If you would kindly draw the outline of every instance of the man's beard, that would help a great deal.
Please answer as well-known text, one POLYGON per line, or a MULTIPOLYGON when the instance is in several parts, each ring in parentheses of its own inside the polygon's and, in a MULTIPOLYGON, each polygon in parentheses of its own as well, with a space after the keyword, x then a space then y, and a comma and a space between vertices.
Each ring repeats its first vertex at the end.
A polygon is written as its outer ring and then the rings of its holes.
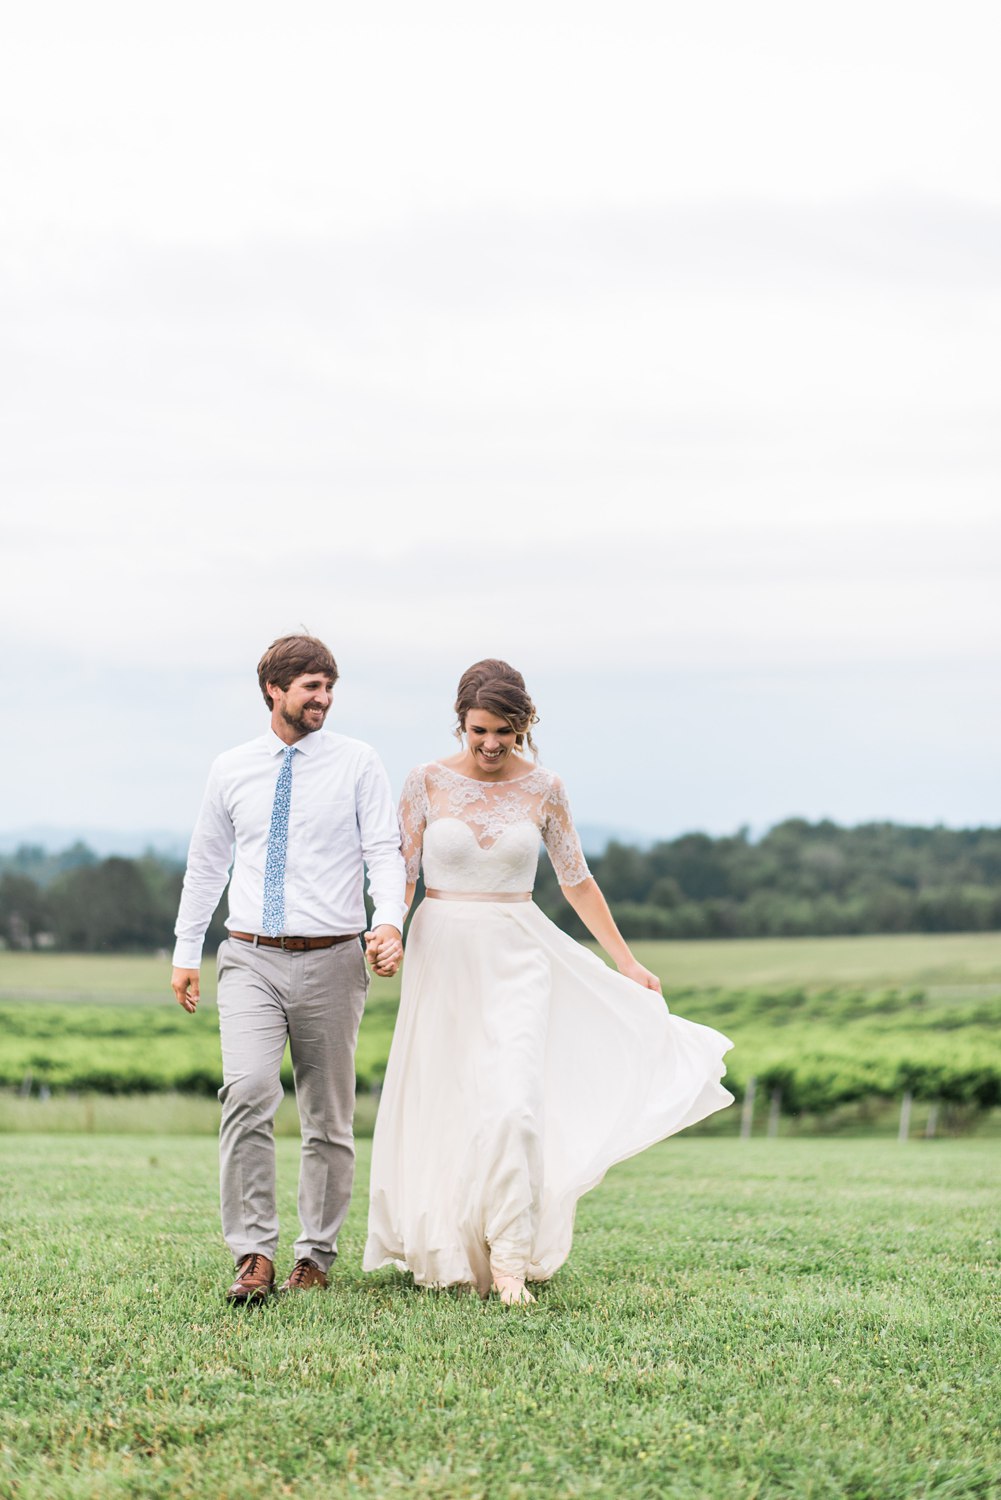
POLYGON ((306 714, 311 705, 304 705, 298 715, 292 715, 286 709, 281 709, 281 715, 286 724, 294 730, 303 735, 319 730, 325 721, 326 711, 320 710, 321 716, 318 723, 313 723, 306 719, 306 714))

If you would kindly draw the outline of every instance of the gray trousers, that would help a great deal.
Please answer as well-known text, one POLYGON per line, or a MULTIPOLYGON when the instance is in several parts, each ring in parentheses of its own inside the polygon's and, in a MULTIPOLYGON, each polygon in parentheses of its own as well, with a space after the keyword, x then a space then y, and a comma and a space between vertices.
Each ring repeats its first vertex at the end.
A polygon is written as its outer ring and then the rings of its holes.
POLYGON ((337 1254, 337 1235, 349 1207, 354 1172, 353 1114, 355 1095, 355 1047, 369 979, 360 944, 350 941, 324 950, 293 953, 229 938, 218 950, 218 999, 224 1082, 221 1090, 220 1169, 222 1224, 225 1241, 237 1262, 248 1253, 260 1253, 275 1261, 278 1242, 273 1121, 284 1092, 279 1077, 285 1046, 289 1041, 302 1138, 298 1204, 302 1234, 295 1246, 295 1258, 311 1258, 325 1271, 337 1254))

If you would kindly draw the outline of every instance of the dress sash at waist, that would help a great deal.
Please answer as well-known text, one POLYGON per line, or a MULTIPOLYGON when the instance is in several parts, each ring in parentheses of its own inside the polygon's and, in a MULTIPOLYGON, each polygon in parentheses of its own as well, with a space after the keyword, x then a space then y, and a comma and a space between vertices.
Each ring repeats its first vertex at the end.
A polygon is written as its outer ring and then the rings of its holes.
POLYGON ((515 902, 524 902, 532 900, 532 892, 500 892, 492 893, 453 891, 445 891, 434 889, 426 889, 426 896, 433 899, 456 901, 473 901, 506 903, 515 902))

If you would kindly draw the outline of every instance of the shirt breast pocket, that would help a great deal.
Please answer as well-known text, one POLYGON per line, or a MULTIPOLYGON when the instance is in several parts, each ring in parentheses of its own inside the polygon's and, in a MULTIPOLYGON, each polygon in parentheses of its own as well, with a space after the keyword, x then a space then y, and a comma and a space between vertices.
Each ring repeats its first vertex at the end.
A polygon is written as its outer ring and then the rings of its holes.
POLYGON ((311 847, 319 852, 328 853, 335 849, 354 848, 359 844, 356 812, 354 798, 321 798, 303 810, 305 839, 311 847))

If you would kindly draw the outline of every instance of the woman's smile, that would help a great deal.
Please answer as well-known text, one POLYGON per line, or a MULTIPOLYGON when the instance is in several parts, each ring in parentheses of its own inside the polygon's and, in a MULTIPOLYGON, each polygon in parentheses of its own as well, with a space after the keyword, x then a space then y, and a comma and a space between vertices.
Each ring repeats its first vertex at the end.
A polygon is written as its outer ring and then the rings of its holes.
POLYGON ((466 712, 464 726, 467 745, 467 772, 480 771, 491 780, 502 779, 501 773, 517 747, 517 733, 511 724, 502 717, 483 710, 474 709, 466 712))

